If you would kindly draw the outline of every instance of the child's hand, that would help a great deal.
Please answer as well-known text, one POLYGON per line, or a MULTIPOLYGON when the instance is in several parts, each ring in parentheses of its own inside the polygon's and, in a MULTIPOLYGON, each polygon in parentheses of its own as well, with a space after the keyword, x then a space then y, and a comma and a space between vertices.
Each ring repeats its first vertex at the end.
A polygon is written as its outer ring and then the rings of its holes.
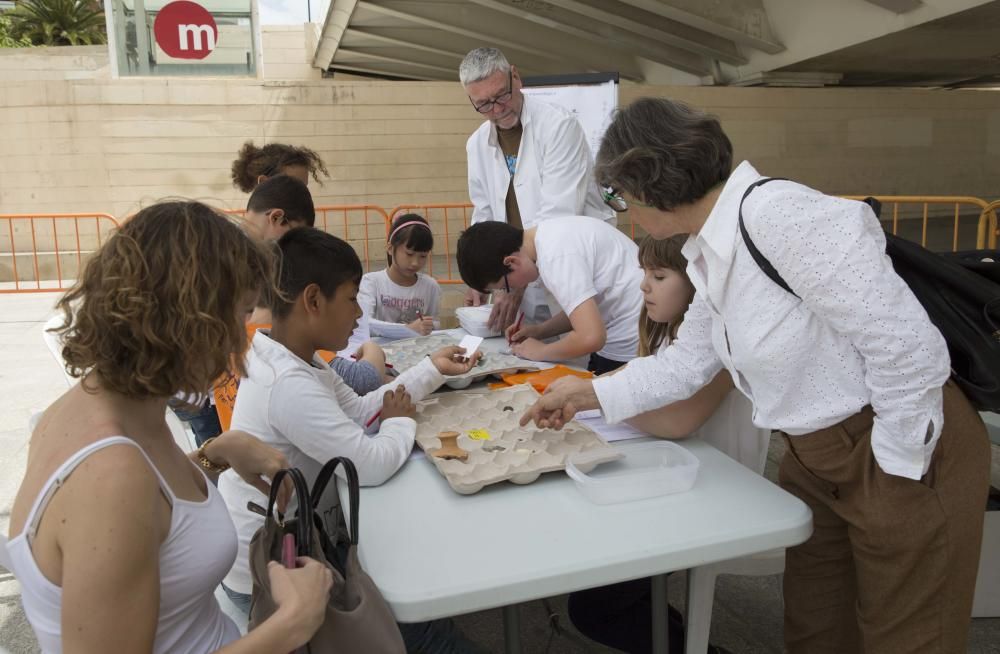
POLYGON ((512 353, 521 358, 531 360, 540 361, 545 360, 544 351, 546 344, 539 340, 530 337, 516 343, 511 346, 512 353))
POLYGON ((421 335, 425 336, 430 334, 433 330, 434 326, 433 318, 424 316, 425 317, 418 318, 412 322, 407 324, 407 327, 421 335))
POLYGON ((529 338, 539 338, 540 334, 539 325, 526 325, 522 324, 519 328, 516 323, 506 328, 505 335, 509 343, 517 343, 529 338))
POLYGON ((365 341, 357 351, 355 355, 355 359, 367 359, 375 357, 380 357, 384 360, 385 356, 384 352, 379 345, 372 341, 365 341))
POLYGON ((467 359, 463 348, 455 345, 442 348, 430 355, 431 361, 442 375, 459 375, 469 371, 473 368, 482 356, 482 352, 477 350, 471 359, 467 359))
POLYGON ((414 417, 416 413, 416 409, 409 394, 401 384, 394 390, 386 391, 383 397, 383 403, 381 413, 381 420, 384 421, 391 418, 404 417, 414 417))

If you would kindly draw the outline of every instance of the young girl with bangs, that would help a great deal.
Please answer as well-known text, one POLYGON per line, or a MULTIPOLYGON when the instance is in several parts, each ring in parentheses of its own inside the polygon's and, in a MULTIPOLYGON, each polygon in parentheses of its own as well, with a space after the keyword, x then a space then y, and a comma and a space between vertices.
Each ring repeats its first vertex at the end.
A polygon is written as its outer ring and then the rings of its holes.
POLYGON ((231 430, 205 442, 189 456, 176 445, 165 419, 166 401, 177 393, 198 394, 227 372, 235 355, 246 351, 245 319, 272 270, 270 253, 224 216, 198 202, 163 202, 144 209, 127 222, 92 256, 76 285, 57 304, 65 314, 63 355, 69 372, 82 380, 47 408, 32 435, 27 468, 11 512, 8 542, 0 536, 0 560, 21 582, 24 609, 43 652, 105 652, 111 649, 124 652, 265 653, 292 651, 308 641, 322 622, 332 579, 329 568, 312 559, 300 558, 294 571, 272 562, 268 572, 280 608, 269 620, 243 638, 235 623, 222 613, 213 593, 237 556, 237 535, 226 506, 211 480, 228 468, 266 494, 273 474, 289 465, 283 455, 248 434, 231 430))
POLYGON ((415 213, 399 215, 393 220, 386 246, 388 266, 385 270, 364 274, 360 285, 359 300, 365 315, 369 317, 372 335, 398 339, 430 334, 435 327, 434 317, 437 313, 441 292, 440 287, 434 278, 421 272, 426 265, 434 244, 432 232, 426 219, 415 213))

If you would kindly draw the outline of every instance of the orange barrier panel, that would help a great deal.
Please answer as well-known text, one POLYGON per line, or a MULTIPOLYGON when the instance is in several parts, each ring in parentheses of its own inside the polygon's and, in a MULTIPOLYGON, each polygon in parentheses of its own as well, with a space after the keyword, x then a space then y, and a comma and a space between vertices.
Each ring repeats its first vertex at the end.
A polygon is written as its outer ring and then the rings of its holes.
POLYGON ((1000 209, 1000 200, 989 203, 986 208, 984 208, 979 222, 978 231, 978 242, 984 244, 987 249, 996 249, 998 240, 1000 237, 1000 226, 998 226, 998 221, 997 210, 1000 209))
POLYGON ((102 213, 54 213, 50 214, 0 214, 0 293, 17 293, 63 291, 68 290, 76 280, 88 256, 101 245, 108 235, 119 227, 118 221, 110 215, 102 213))
MULTIPOLYGON (((385 211, 381 206, 364 204, 328 205, 315 207, 316 215, 316 227, 341 238, 353 246, 361 258, 366 272, 371 272, 373 255, 377 257, 381 268, 381 255, 383 251, 383 245, 388 235, 389 220, 385 211)), ((226 210, 227 214, 242 217, 246 211, 241 209, 226 210)))
POLYGON ((919 242, 922 246, 927 247, 928 241, 928 227, 933 223, 946 220, 951 220, 951 252, 973 248, 972 238, 967 238, 965 244, 960 243, 960 220, 963 214, 971 219, 975 219, 977 230, 974 247, 981 250, 987 246, 988 241, 984 236, 985 231, 981 226, 989 204, 980 198, 963 196, 857 196, 842 196, 854 200, 862 200, 867 197, 873 197, 883 203, 881 221, 885 228, 893 234, 919 242), (900 234, 901 224, 920 219, 919 228, 919 239, 915 238, 916 234, 900 234), (942 210, 932 215, 929 210, 933 207, 942 210))

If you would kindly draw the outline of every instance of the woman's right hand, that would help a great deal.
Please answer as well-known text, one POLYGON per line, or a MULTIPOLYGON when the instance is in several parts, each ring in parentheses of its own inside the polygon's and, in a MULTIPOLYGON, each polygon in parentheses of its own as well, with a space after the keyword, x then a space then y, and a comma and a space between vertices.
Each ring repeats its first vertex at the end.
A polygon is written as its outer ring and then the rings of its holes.
POLYGON ((416 413, 416 408, 412 401, 411 397, 402 384, 394 390, 386 391, 383 397, 383 403, 381 411, 381 419, 383 422, 391 418, 402 417, 414 417, 416 413))
POLYGON ((298 557, 296 569, 288 569, 275 561, 268 563, 268 572, 273 600, 278 607, 273 619, 284 620, 294 643, 289 649, 294 649, 300 647, 309 641, 323 623, 333 581, 332 571, 327 565, 308 557, 298 557))

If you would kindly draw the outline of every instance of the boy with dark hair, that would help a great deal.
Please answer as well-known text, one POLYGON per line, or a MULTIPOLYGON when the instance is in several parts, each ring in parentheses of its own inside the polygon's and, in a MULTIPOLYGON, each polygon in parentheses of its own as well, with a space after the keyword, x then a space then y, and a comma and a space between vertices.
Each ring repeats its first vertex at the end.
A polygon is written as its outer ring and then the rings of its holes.
POLYGON ((457 247, 458 265, 463 281, 478 292, 520 289, 539 279, 555 298, 563 310, 543 323, 510 327, 506 332, 514 353, 525 359, 548 361, 566 360, 590 354, 588 369, 598 374, 614 370, 636 356, 638 345, 638 319, 642 303, 641 281, 642 271, 637 264, 637 245, 613 226, 585 215, 548 219, 524 231, 505 223, 489 221, 473 225, 460 236, 457 247), (549 344, 542 341, 562 334, 566 336, 549 344))
MULTIPOLYGON (((312 198, 307 186, 299 179, 286 175, 279 175, 264 180, 258 185, 249 199, 246 214, 246 221, 259 236, 267 240, 276 240, 294 227, 313 226, 315 222, 315 211, 312 198)), ((381 348, 371 341, 366 319, 362 317, 362 327, 355 330, 344 356, 337 356, 330 361, 331 368, 354 390, 361 396, 383 385, 385 369, 385 355, 381 348)), ((263 294, 250 322, 257 324, 271 324, 270 308, 271 300, 263 294)))
POLYGON ((312 227, 315 223, 315 210, 313 200, 306 184, 296 178, 286 175, 277 175, 262 182, 255 188, 248 201, 245 217, 245 221, 255 236, 264 240, 276 240, 293 227, 306 226, 312 227))
MULTIPOLYGON (((458 346, 442 348, 377 391, 359 397, 316 354, 317 349, 336 350, 344 347, 361 313, 356 297, 363 267, 351 245, 319 229, 303 227, 290 230, 277 244, 282 259, 277 282, 278 292, 272 300, 273 327, 269 330, 261 329, 254 334, 246 364, 247 376, 240 383, 233 414, 232 428, 250 433, 285 454, 290 466, 301 469, 310 485, 325 462, 336 456, 346 456, 355 463, 361 485, 377 485, 385 482, 401 467, 412 450, 416 428, 411 399, 420 400, 443 384, 445 375, 460 374, 472 368, 478 357, 460 362, 458 346), (365 428, 381 410, 381 422, 374 434, 365 434, 365 428)), ((250 540, 264 519, 247 508, 247 502, 263 503, 266 497, 236 474, 220 477, 219 488, 239 533, 239 554, 223 585, 233 599, 248 608, 251 585, 248 558, 250 540)))

